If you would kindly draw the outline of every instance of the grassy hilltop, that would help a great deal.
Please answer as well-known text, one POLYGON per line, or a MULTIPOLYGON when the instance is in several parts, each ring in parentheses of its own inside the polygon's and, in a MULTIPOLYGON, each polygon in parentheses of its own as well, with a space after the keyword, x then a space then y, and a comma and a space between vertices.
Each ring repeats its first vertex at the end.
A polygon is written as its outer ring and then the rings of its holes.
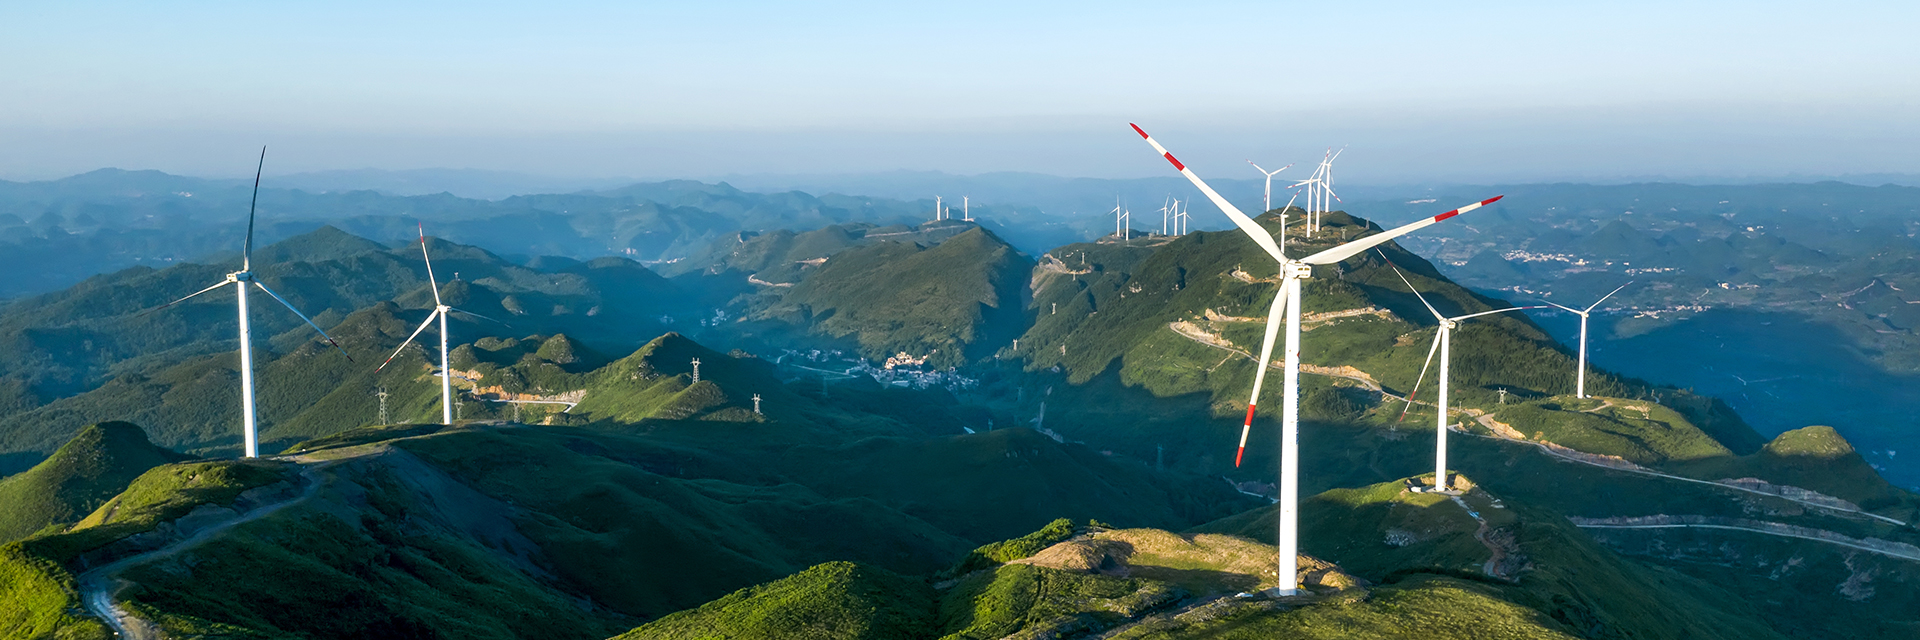
POLYGON ((76 521, 125 490, 134 479, 153 467, 182 461, 186 457, 151 444, 138 426, 123 422, 108 422, 88 426, 46 460, 29 470, 0 480, 0 542, 23 538, 48 526, 76 521))

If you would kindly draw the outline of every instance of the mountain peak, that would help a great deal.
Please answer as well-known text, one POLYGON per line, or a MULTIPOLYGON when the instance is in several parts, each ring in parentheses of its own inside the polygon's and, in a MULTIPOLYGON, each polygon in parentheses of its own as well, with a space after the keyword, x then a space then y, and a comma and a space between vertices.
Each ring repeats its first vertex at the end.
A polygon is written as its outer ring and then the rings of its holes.
POLYGON ((340 259, 369 252, 382 251, 387 248, 374 241, 347 232, 330 225, 323 225, 313 230, 258 249, 254 258, 261 263, 300 262, 314 262, 340 259))
POLYGON ((125 489, 135 478, 153 467, 182 460, 188 457, 153 445, 140 427, 126 422, 104 422, 87 426, 47 459, 29 470, 0 481, 0 542, 23 537, 49 525, 75 521, 125 489))
POLYGON ((1844 457, 1856 452, 1849 442, 1832 427, 1816 425, 1784 432, 1765 445, 1766 452, 1778 456, 1812 457, 1828 459, 1844 457))

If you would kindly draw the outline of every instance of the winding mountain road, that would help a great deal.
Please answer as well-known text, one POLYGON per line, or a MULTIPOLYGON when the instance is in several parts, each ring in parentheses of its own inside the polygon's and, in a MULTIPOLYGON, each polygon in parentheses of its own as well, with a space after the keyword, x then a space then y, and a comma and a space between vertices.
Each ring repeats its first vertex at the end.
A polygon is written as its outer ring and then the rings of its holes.
POLYGON ((82 573, 76 580, 82 604, 88 611, 108 624, 118 637, 136 640, 158 640, 163 637, 155 626, 136 617, 112 598, 122 584, 116 575, 126 568, 168 556, 197 545, 236 526, 263 518, 314 496, 323 483, 319 472, 338 461, 308 464, 300 473, 305 486, 298 496, 258 507, 233 519, 203 529, 186 538, 160 548, 126 557, 82 573))
POLYGON ((1906 553, 1838 540, 1745 526, 1721 524, 1695 523, 1629 524, 1575 523, 1575 526, 1585 529, 1663 529, 1692 528, 1740 531, 1780 537, 1808 540, 1840 546, 1906 560, 1920 562, 1920 554, 1906 553))

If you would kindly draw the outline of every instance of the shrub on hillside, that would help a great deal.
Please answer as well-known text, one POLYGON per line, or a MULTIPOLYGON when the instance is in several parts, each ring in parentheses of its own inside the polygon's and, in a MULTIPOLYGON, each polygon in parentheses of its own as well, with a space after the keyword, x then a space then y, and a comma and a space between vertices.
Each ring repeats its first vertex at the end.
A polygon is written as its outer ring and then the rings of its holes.
POLYGON ((976 549, 948 572, 952 575, 958 576, 1004 563, 1029 557, 1072 536, 1075 530, 1073 521, 1062 518, 1053 521, 1039 530, 1019 538, 987 544, 976 549))

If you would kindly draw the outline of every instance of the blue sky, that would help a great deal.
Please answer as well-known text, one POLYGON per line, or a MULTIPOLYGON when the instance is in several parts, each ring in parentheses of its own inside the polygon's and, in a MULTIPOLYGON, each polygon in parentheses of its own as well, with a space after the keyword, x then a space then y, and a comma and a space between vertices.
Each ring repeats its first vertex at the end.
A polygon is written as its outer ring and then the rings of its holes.
POLYGON ((1242 159, 1310 162, 1327 146, 1350 145, 1343 173, 1350 182, 1461 181, 1920 173, 1920 41, 1908 32, 1920 19, 1912 3, 1517 3, 1350 2, 1346 3, 691 3, 125 3, 0 4, 0 178, 45 178, 105 166, 239 176, 249 147, 273 143, 280 172, 358 168, 465 167, 575 176, 698 177, 737 173, 827 173, 910 169, 973 173, 1006 170, 1103 177, 1157 175, 1163 170, 1124 125, 1137 120, 1199 169, 1250 173, 1242 159))

